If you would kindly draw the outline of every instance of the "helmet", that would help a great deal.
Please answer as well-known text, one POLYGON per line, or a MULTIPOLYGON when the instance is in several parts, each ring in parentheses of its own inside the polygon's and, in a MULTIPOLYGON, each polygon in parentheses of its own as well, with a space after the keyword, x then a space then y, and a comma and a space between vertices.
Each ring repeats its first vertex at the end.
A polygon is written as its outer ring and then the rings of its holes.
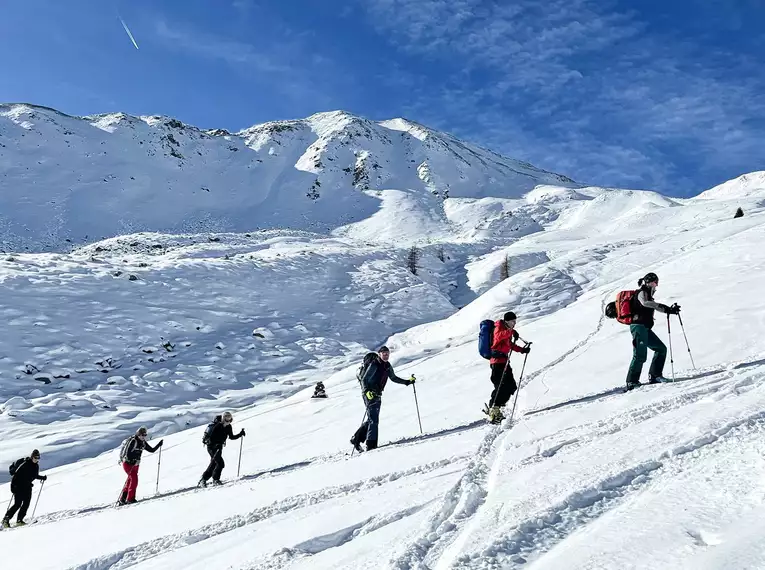
POLYGON ((641 286, 645 284, 652 283, 654 282, 658 284, 659 279, 656 273, 652 272, 648 272, 643 278, 638 281, 638 285, 641 286))

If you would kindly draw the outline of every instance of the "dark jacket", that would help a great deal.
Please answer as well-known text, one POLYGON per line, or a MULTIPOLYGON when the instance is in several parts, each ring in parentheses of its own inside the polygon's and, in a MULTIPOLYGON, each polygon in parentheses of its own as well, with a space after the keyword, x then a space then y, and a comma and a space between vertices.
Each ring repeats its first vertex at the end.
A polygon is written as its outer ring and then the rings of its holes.
POLYGON ((11 491, 15 493, 15 492, 27 489, 31 489, 33 485, 33 481, 42 477, 39 474, 39 464, 34 462, 31 458, 26 458, 17 469, 11 480, 11 491))
POLYGON ((369 365, 366 369, 361 379, 361 385, 364 392, 371 391, 380 394, 383 392, 388 379, 399 384, 408 385, 412 383, 395 375, 393 368, 389 362, 384 362, 378 355, 369 365))
POLYGON ((633 297, 632 302, 632 324, 640 324, 651 330, 654 324, 654 314, 656 310, 664 313, 668 313, 668 306, 654 301, 651 288, 644 284, 633 297))
POLYGON ((127 448, 125 463, 132 465, 139 465, 141 460, 141 456, 144 449, 152 453, 156 452, 159 446, 153 447, 147 442, 141 440, 136 436, 132 436, 127 448))
POLYGON ((231 424, 224 425, 222 421, 216 421, 215 424, 210 433, 209 440, 207 447, 214 448, 223 447, 225 444, 227 439, 235 440, 242 437, 242 432, 234 436, 231 424))

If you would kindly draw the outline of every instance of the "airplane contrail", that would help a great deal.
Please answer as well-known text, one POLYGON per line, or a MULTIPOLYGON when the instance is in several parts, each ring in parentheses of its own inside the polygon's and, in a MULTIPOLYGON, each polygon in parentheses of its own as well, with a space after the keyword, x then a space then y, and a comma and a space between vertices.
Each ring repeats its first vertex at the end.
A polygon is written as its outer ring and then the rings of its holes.
POLYGON ((137 49, 138 51, 139 47, 130 30, 125 22, 119 14, 118 13, 118 17, 124 29, 128 35, 136 49, 137 49))

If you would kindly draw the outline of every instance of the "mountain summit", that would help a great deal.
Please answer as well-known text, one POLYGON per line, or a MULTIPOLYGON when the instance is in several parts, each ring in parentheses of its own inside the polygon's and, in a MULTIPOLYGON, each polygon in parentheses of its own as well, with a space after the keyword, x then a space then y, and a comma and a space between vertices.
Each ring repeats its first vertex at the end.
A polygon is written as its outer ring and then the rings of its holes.
POLYGON ((449 198, 517 198, 540 184, 576 186, 570 179, 500 155, 404 119, 375 122, 341 111, 320 113, 302 120, 269 122, 234 133, 219 129, 203 130, 164 116, 138 117, 120 113, 73 117, 48 108, 26 104, 1 104, 0 109, 0 248, 33 251, 59 250, 68 246, 139 231, 188 232, 213 231, 246 231, 261 228, 291 228, 326 233, 369 217, 381 208, 380 190, 394 189, 417 196, 417 201, 428 200, 428 208, 443 211, 443 201, 449 198))

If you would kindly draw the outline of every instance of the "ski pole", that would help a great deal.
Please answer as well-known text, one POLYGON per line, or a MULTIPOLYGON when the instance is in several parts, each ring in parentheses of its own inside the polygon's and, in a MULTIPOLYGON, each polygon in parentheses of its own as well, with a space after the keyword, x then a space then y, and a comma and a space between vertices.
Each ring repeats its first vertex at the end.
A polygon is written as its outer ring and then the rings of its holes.
POLYGON ((669 342, 670 353, 670 357, 672 373, 672 381, 675 382, 675 375, 674 366, 673 353, 671 337, 670 316, 671 315, 667 314, 667 322, 669 342))
POLYGON ((243 440, 244 438, 239 438, 241 439, 240 443, 240 447, 238 463, 237 473, 237 477, 238 479, 240 475, 241 461, 242 456, 243 440))
POLYGON ((40 489, 32 514, 32 520, 34 520, 34 518, 36 511, 40 498, 44 485, 45 481, 43 480, 41 483, 40 489))
MULTIPOLYGON (((522 386, 522 381, 525 370, 526 363, 528 356, 529 352, 526 352, 523 363, 521 373, 519 377, 518 386, 515 396, 513 407, 511 412, 510 421, 512 422, 521 386, 522 386)), ((526 346, 529 347, 532 343, 527 341, 526 346)))
POLYGON ((677 316, 678 316, 681 327, 686 344, 689 355, 692 365, 695 371, 696 368, 688 341, 684 328, 683 321, 678 311, 677 316))
MULTIPOLYGON (((417 414, 419 426, 421 433, 422 434, 424 433, 423 432, 420 415, 417 396, 416 389, 416 387, 414 383, 412 383, 413 390, 416 407, 417 414)), ((414 375, 411 376, 414 377, 414 375)))
MULTIPOLYGON (((365 406, 365 411, 363 416, 362 419, 361 425, 364 425, 365 422, 367 417, 368 411, 368 409, 366 405, 365 406)), ((351 453, 351 457, 355 453, 356 449, 355 445, 351 453)))
POLYGON ((158 493, 160 474, 161 459, 162 453, 162 447, 160 447, 159 450, 158 462, 157 471, 156 486, 155 491, 155 495, 159 494, 158 493))

